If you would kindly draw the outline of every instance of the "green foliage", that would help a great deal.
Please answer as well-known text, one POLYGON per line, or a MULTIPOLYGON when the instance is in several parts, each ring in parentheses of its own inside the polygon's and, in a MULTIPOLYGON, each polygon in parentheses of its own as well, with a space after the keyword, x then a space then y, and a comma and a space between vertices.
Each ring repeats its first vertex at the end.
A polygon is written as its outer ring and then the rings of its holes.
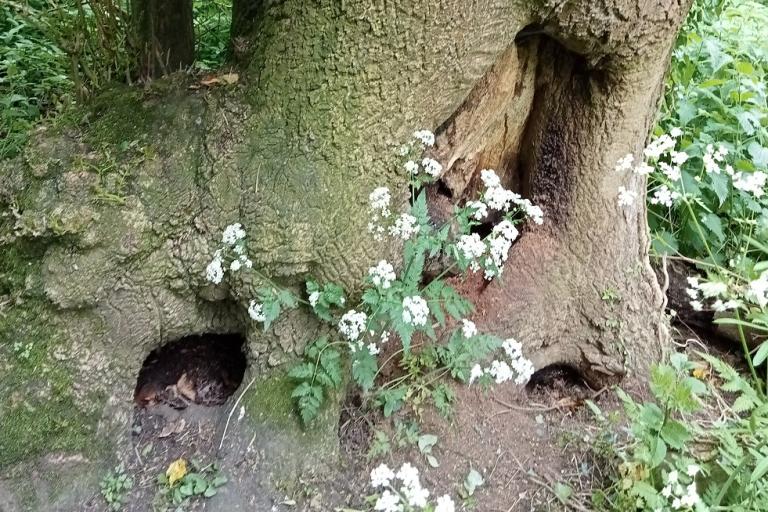
POLYGON ((67 74, 68 67, 66 55, 47 35, 44 30, 29 17, 20 15, 14 3, 2 3, 0 7, 0 159, 15 156, 26 141, 28 132, 40 118, 61 111, 70 99, 73 84, 67 74))
MULTIPOLYGON (((630 441, 628 445, 610 443, 608 453, 602 452, 599 456, 618 459, 610 487, 594 494, 593 505, 599 510, 719 510, 750 511, 765 510, 764 506, 768 501, 768 483, 763 477, 768 471, 768 403, 755 387, 733 368, 715 357, 699 354, 720 378, 707 384, 692 376, 702 365, 691 363, 683 354, 673 354, 669 363, 655 366, 650 377, 654 401, 638 403, 623 391, 618 390, 630 428, 630 441), (722 402, 717 400, 720 390, 734 394, 734 399, 719 415, 721 420, 711 424, 702 413, 715 405, 722 407, 722 402), (688 505, 675 508, 675 500, 690 494, 688 505)), ((615 429, 592 403, 593 411, 606 429, 615 429)))
POLYGON ((125 472, 123 466, 119 466, 104 477, 100 484, 102 496, 107 503, 109 510, 113 511, 117 511, 121 509, 124 503, 126 493, 133 487, 133 481, 125 472))
POLYGON ((341 353, 329 343, 327 337, 322 337, 307 346, 304 355, 304 362, 292 368, 289 373, 289 377, 298 383, 292 393, 303 423, 308 424, 318 416, 321 406, 330 392, 339 388, 342 382, 342 376, 341 353))
POLYGON ((724 165, 730 165, 734 172, 748 176, 756 172, 766 172, 768 165, 768 93, 764 86, 768 72, 768 44, 764 32, 768 19, 768 6, 752 0, 699 0, 681 31, 673 56, 669 79, 656 134, 668 133, 676 126, 683 131, 678 148, 690 157, 681 166, 681 180, 671 180, 657 169, 649 183, 651 193, 664 185, 684 196, 671 209, 662 204, 649 204, 649 222, 654 237, 653 248, 660 253, 676 253, 722 265, 735 259, 738 265, 750 266, 750 262, 739 259, 752 251, 744 242, 750 236, 765 240, 768 235, 768 198, 737 189, 724 165), (727 157, 720 164, 722 172, 707 172, 704 160, 709 145, 728 149, 727 157))
POLYGON ((193 0, 193 11, 196 41, 196 67, 205 70, 215 69, 222 65, 228 52, 229 39, 232 11, 232 0, 193 0))
POLYGON ((227 483, 228 479, 219 470, 215 463, 204 466, 192 463, 192 471, 188 472, 184 471, 183 477, 171 482, 166 474, 162 474, 157 477, 158 491, 155 501, 156 509, 163 511, 180 510, 193 499, 210 498, 216 495, 221 487, 227 483))

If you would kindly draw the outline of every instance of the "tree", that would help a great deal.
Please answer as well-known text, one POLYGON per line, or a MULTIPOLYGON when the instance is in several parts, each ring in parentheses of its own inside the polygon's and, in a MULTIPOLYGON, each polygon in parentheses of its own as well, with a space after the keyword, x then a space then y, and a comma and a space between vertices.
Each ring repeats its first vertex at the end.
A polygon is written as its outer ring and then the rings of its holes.
POLYGON ((40 133, 22 161, 10 162, 0 175, 0 197, 9 213, 3 218, 3 257, 0 291, 10 299, 0 320, 0 349, 6 353, 2 381, 0 466, 10 466, 52 449, 90 453, 98 447, 111 453, 129 431, 130 398, 138 371, 147 352, 165 342, 199 332, 245 332, 254 372, 265 372, 300 353, 315 325, 304 311, 288 314, 267 334, 246 320, 245 310, 257 284, 244 279, 218 288, 205 281, 205 271, 223 227, 238 220, 247 228, 255 266, 285 286, 299 288, 308 274, 353 288, 373 261, 396 250, 373 241, 366 233, 366 198, 380 184, 401 190, 406 180, 389 165, 398 144, 417 128, 434 128, 439 136, 434 152, 447 171, 430 195, 436 221, 448 202, 461 202, 477 190, 481 168, 497 168, 505 183, 544 208, 545 224, 528 227, 512 249, 503 280, 487 285, 480 277, 458 284, 478 305, 478 323, 487 330, 519 338, 538 369, 551 364, 570 364, 595 385, 610 383, 658 358, 667 340, 662 308, 664 299, 648 261, 643 178, 613 172, 617 158, 642 148, 654 115, 672 42, 690 2, 638 0, 582 1, 444 0, 430 3, 236 0, 232 34, 242 77, 236 88, 191 92, 184 77, 169 77, 143 90, 116 87, 101 97, 83 122, 40 133), (631 208, 617 206, 619 185, 640 195, 631 208), (13 345, 32 348, 25 359, 13 350, 13 345))

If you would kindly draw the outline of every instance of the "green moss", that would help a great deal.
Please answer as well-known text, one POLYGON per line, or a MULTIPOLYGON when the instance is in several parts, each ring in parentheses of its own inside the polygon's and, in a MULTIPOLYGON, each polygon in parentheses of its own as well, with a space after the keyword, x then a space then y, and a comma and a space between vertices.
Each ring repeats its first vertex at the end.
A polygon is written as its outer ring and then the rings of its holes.
POLYGON ((295 408, 291 394, 295 386, 293 382, 283 373, 279 373, 259 382, 255 383, 245 396, 243 401, 250 418, 255 424, 277 427, 288 436, 300 442, 315 445, 323 440, 328 441, 330 436, 336 442, 336 427, 339 415, 339 396, 333 396, 329 398, 324 409, 312 425, 305 428, 302 424, 295 408))
POLYGON ((93 443, 96 419, 85 414, 80 410, 72 391, 72 375, 65 362, 57 360, 52 352, 63 343, 50 321, 42 301, 30 299, 4 312, 0 320, 0 354, 2 369, 0 373, 0 468, 24 461, 39 454, 54 451, 76 452, 86 449, 91 452, 96 448, 93 443))

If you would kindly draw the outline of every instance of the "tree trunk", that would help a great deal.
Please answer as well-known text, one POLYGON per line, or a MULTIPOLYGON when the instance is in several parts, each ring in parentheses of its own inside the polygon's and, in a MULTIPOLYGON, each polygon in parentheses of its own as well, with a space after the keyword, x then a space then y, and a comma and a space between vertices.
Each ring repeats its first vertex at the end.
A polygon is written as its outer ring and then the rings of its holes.
POLYGON ((141 73, 143 77, 156 77, 191 66, 195 58, 195 41, 192 0, 132 0, 133 23, 140 52, 141 73))
MULTIPOLYGON (((648 261, 643 178, 613 172, 615 160, 642 147, 652 122, 670 48, 689 2, 638 0, 573 1, 449 0, 431 2, 236 1, 232 27, 243 71, 237 87, 192 93, 180 77, 143 91, 118 87, 97 101, 87 123, 40 135, 23 160, 0 169, 0 199, 10 213, 0 219, 4 257, 0 269, 0 294, 5 297, 0 324, 0 467, 14 475, 50 450, 82 455, 86 473, 108 454, 125 453, 130 445, 131 398, 139 368, 150 350, 183 336, 208 332, 242 332, 248 339, 250 375, 269 374, 298 355, 318 327, 307 310, 286 314, 267 334, 247 320, 246 309, 258 283, 240 278, 218 287, 206 282, 205 271, 226 225, 240 221, 247 229, 254 265, 286 286, 300 287, 309 275, 355 287, 373 261, 395 257, 397 248, 383 246, 366 235, 366 200, 372 188, 388 184, 406 202, 405 177, 391 170, 394 151, 416 128, 434 128, 439 136, 434 152, 447 171, 430 197, 438 218, 445 201, 462 201, 477 191, 479 170, 496 167, 506 184, 543 207, 545 224, 527 226, 512 250, 502 280, 486 285, 479 276, 457 284, 477 303, 477 320, 488 330, 520 340, 538 368, 553 364, 571 364, 596 386, 616 381, 630 370, 643 368, 659 356, 668 339, 662 314, 663 298, 648 261), (621 209, 616 200, 620 184, 641 195, 633 208, 621 209)), ((43 499, 64 509, 92 490, 70 485, 59 495, 51 491, 43 499)), ((159 44, 173 68, 188 61, 185 27, 179 51, 171 42, 159 44)), ((248 393, 259 397, 258 383, 248 393)))

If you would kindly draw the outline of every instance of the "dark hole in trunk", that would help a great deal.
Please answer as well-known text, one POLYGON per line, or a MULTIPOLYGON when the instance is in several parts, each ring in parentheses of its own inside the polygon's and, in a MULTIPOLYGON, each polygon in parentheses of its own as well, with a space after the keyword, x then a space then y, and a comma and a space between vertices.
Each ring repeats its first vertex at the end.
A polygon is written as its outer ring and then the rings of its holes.
POLYGON ((236 334, 202 334, 181 338, 152 351, 146 358, 138 376, 134 397, 137 407, 148 407, 161 404, 165 404, 177 409, 182 409, 193 403, 206 406, 221 405, 235 392, 242 382, 247 363, 244 351, 244 338, 236 334))
POLYGON ((537 394, 554 395, 559 397, 566 396, 577 397, 588 396, 590 389, 580 371, 573 366, 568 364, 554 364, 543 367, 535 372, 526 386, 526 392, 537 394))

